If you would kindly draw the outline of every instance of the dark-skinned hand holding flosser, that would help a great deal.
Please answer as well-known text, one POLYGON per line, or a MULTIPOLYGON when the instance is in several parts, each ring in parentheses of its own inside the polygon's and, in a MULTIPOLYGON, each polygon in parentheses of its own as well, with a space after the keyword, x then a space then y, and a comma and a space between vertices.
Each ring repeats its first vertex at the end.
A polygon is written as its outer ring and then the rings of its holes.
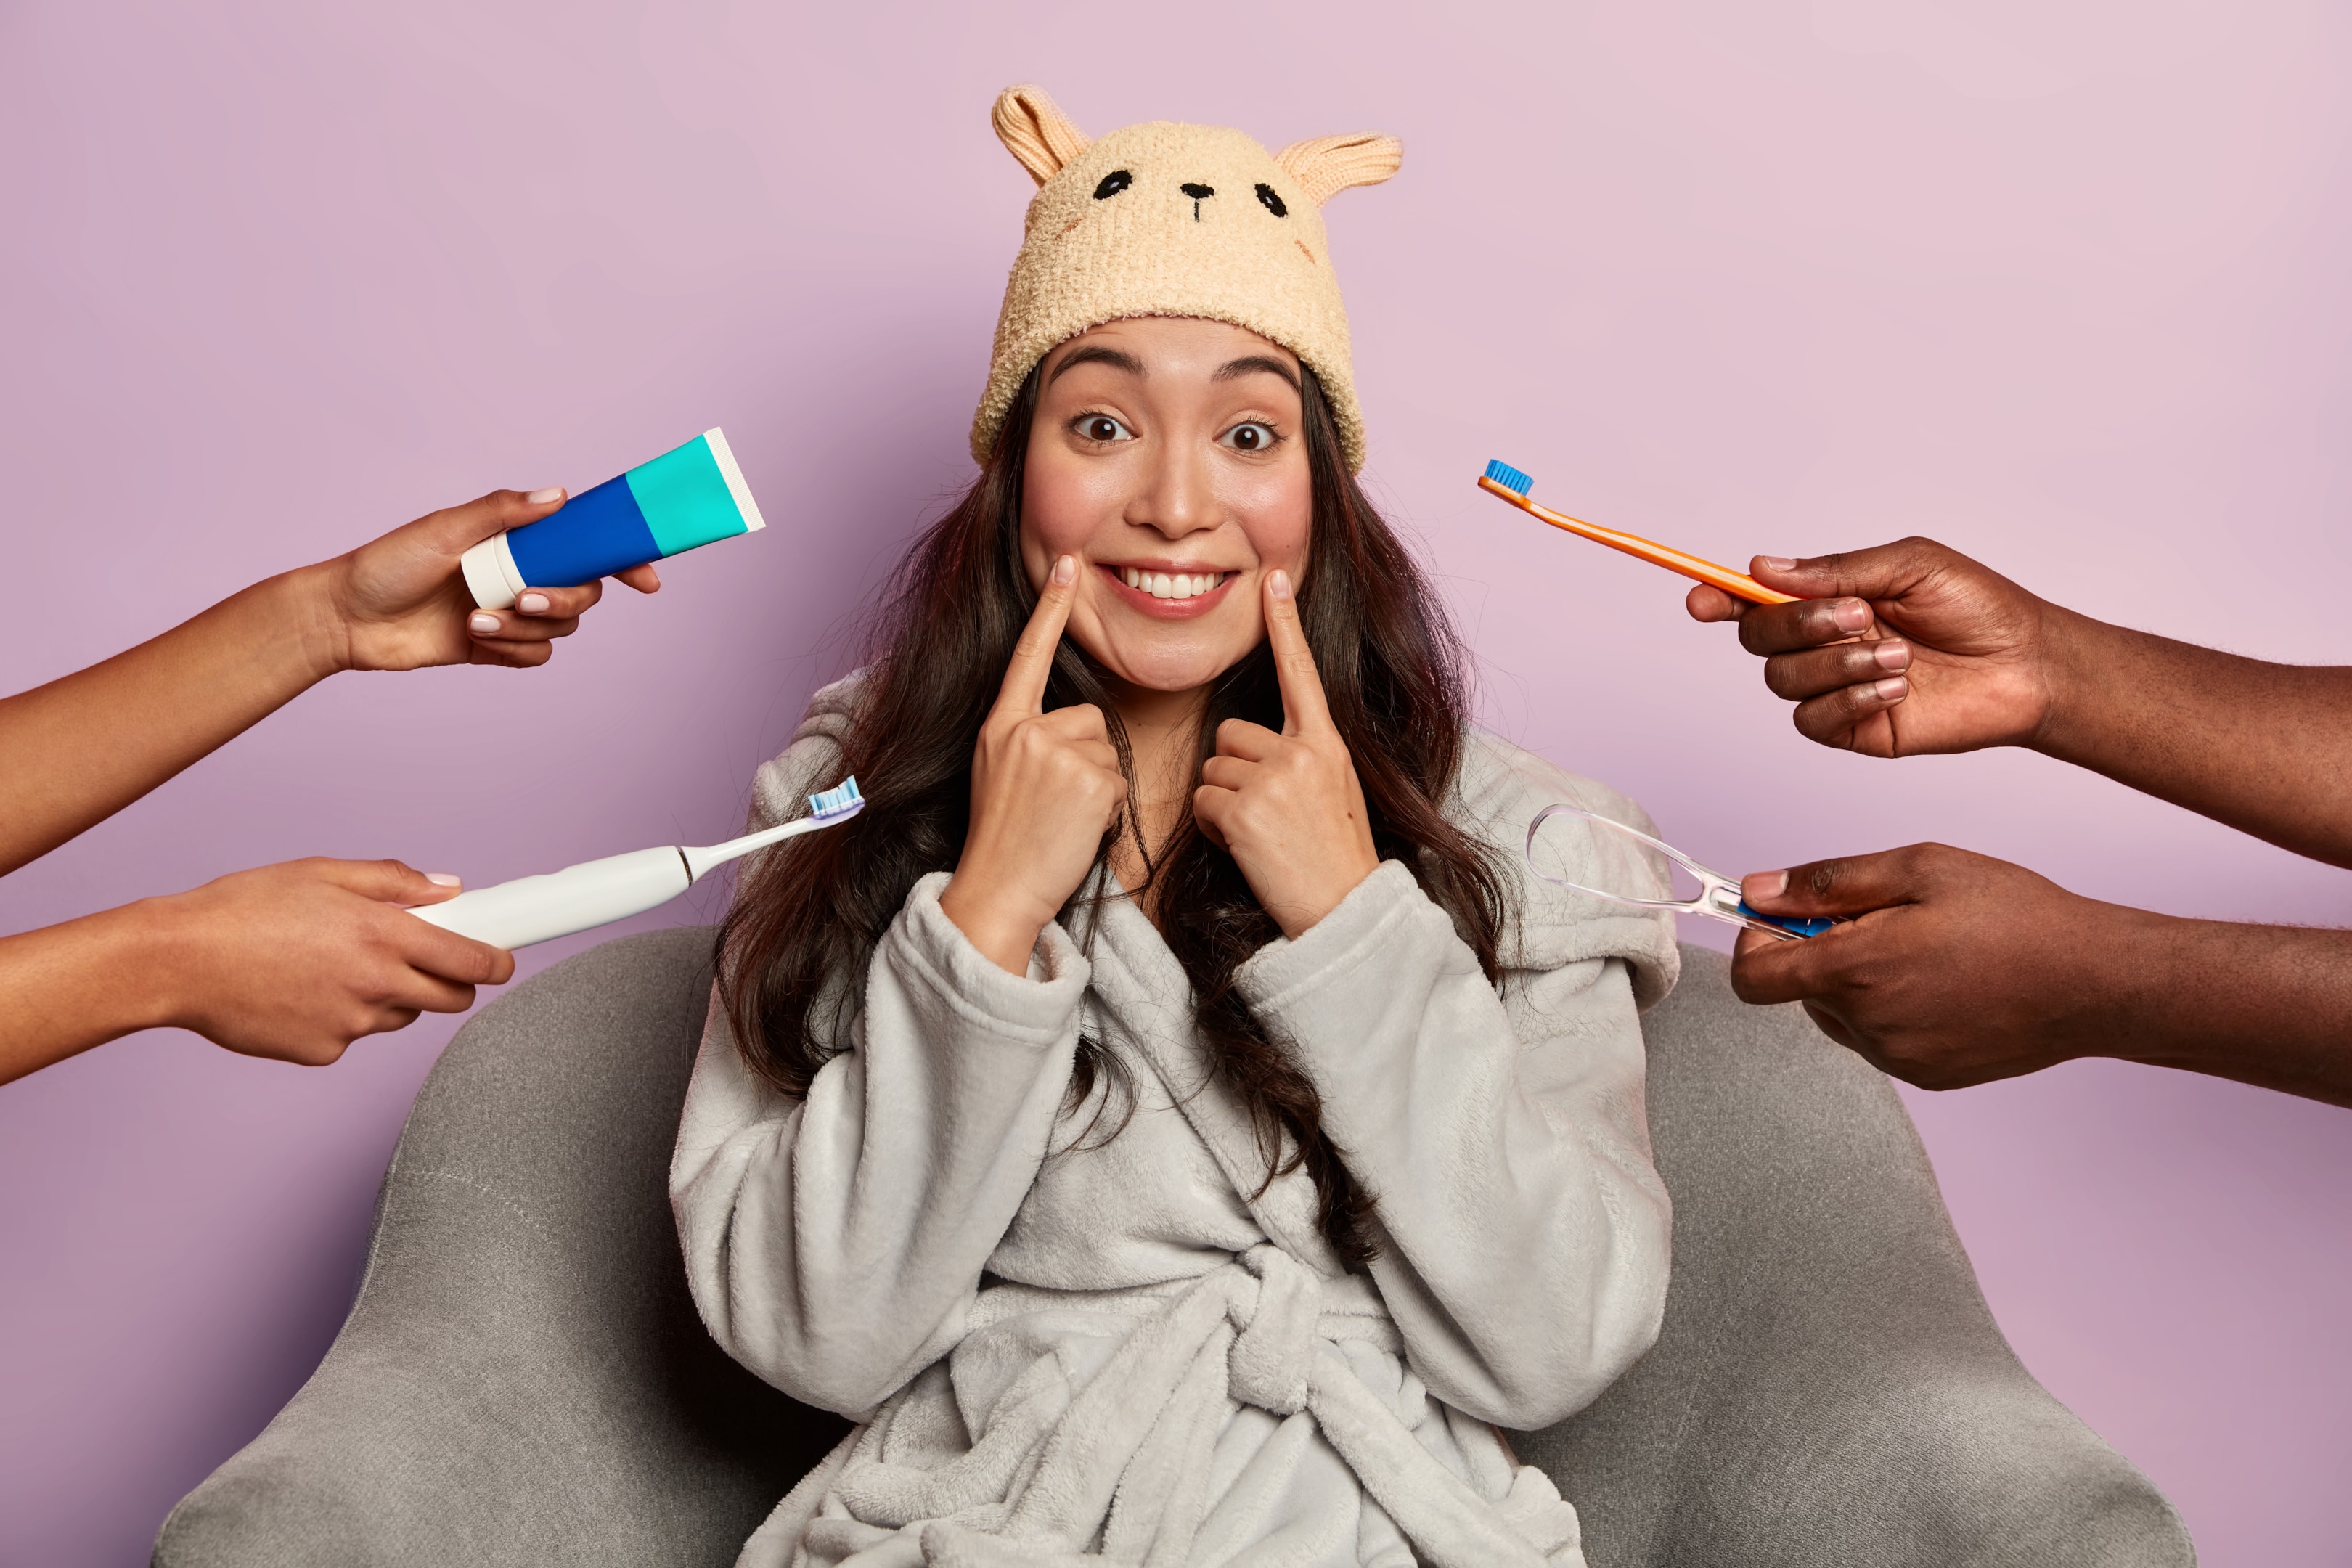
MULTIPOLYGON (((2099 622, 2044 600, 1934 541, 1913 540, 1805 561, 1756 557, 1752 575, 1801 602, 1756 606, 1702 584, 1686 600, 1698 621, 1737 620, 1742 647, 1765 659, 1764 679, 1809 740, 1882 760, 2014 744, 2074 763, 2315 859, 2352 868, 2352 669, 2267 664, 2099 622)), ((1744 932, 1735 952, 1734 988, 1750 1003, 1802 1002, 1824 1031, 1892 1074, 1922 1088, 1950 1089, 2014 1076, 2081 1057, 2109 1057, 2192 1070, 2352 1106, 2352 932, 2174 918, 2084 898, 2015 865, 1934 843, 1748 875, 1742 890, 1753 907, 1775 915, 1837 917, 1828 933, 1798 942, 1744 932)))

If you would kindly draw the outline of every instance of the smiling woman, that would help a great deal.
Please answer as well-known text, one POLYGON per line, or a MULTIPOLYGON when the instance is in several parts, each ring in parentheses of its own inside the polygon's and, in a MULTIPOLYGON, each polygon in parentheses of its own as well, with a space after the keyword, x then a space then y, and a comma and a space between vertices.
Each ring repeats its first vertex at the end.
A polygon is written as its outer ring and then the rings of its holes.
POLYGON ((749 1564, 1184 1562, 1581 1563, 1575 1510, 1487 1425, 1545 1426, 1592 1399, 1654 1336, 1663 1302, 1668 1216, 1642 1124, 1638 1011, 1673 982, 1672 935, 1659 916, 1606 911, 1520 878, 1503 845, 1542 801, 1571 798, 1640 822, 1637 807, 1467 726, 1463 654, 1418 566, 1356 484, 1362 430, 1317 205, 1335 190, 1387 177, 1400 155, 1389 138, 1332 137, 1269 155, 1237 132, 1155 123, 1088 142, 1033 89, 999 100, 998 132, 1040 182, 973 436, 981 475, 908 557, 861 673, 819 694, 789 750, 760 773, 760 817, 854 770, 869 801, 857 823, 770 855, 748 872, 723 935, 720 989, 680 1130, 672 1191, 697 1300, 719 1342, 773 1384, 866 1423, 782 1504, 743 1554, 749 1564))

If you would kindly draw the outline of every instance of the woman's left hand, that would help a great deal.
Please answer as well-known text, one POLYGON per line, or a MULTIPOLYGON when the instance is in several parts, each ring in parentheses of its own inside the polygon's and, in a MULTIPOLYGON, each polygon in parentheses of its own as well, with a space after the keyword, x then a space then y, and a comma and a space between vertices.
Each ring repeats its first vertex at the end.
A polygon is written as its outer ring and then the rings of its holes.
POLYGON ((1259 900, 1287 937, 1295 939, 1316 924, 1380 865, 1364 798, 1347 745, 1330 718, 1317 667, 1303 634, 1288 574, 1276 569, 1265 578, 1264 612, 1286 716, 1281 734, 1242 720, 1227 720, 1217 731, 1217 754, 1207 761, 1192 801, 1194 816, 1208 837, 1233 855, 1259 900))

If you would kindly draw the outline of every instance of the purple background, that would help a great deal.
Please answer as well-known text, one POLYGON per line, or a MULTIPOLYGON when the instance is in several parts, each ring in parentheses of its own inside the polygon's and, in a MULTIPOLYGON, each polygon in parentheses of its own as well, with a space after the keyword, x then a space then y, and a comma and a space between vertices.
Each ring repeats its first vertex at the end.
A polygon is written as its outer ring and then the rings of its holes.
MULTIPOLYGON (((672 564, 658 599, 617 594, 548 669, 341 678, 0 890, 0 921, 18 930, 299 854, 394 855, 484 882, 647 844, 721 837, 909 529, 965 479, 964 434, 1030 183, 986 129, 997 89, 1039 80, 1090 131, 1160 116, 1242 125, 1268 143, 1370 127, 1403 136, 1403 174, 1328 213, 1353 311, 1375 494, 1423 541, 1484 659, 1492 719, 1518 740, 1642 797, 1678 844, 1731 870, 1934 837, 2025 861, 2082 891, 2184 913, 2341 923, 2347 878, 2023 753, 1875 764, 1804 745, 1724 633, 1684 620, 1675 579, 1531 526, 1470 488, 1490 455, 1528 468, 1554 504, 1731 562, 1932 533, 2090 613, 2278 659, 2344 661, 2352 373, 2352 26, 2329 6, 1826 0, 1806 5, 1196 7, 705 5, 64 5, 0 6, 0 424, 11 604, 0 619, 0 684, 22 689, 115 652, 253 580, 493 486, 588 485, 723 422, 773 526, 672 564)), ((69 1567, 141 1563, 160 1516, 293 1393, 332 1336, 355 1277, 372 1194, 410 1097, 453 1026, 432 1019, 320 1073, 230 1057, 182 1034, 134 1037, 0 1091, 0 1560, 69 1567)), ((2340 1563, 2347 1530, 2333 1502, 2352 1443, 2352 1126, 2340 1111, 2154 1069, 2096 1063, 1913 1105, 1993 1305, 2032 1369, 2176 1498, 2215 1568, 2340 1563)), ((711 919, 707 893, 652 919, 711 919)))

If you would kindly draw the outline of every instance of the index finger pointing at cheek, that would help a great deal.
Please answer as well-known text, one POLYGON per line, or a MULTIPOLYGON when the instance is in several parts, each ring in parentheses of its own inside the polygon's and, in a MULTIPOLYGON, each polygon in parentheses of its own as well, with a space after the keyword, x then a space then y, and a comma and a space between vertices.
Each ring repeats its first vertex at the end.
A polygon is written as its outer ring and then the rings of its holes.
POLYGON ((1278 569, 1266 574, 1265 595, 1265 616, 1285 711, 1285 735, 1326 731, 1333 728, 1318 672, 1299 620, 1292 582, 1287 573, 1278 569))
POLYGON ((1007 668, 995 709, 996 712, 1040 713, 1050 671, 1075 598, 1076 558, 1065 554, 1055 561, 1030 619, 1022 633, 1007 668))

